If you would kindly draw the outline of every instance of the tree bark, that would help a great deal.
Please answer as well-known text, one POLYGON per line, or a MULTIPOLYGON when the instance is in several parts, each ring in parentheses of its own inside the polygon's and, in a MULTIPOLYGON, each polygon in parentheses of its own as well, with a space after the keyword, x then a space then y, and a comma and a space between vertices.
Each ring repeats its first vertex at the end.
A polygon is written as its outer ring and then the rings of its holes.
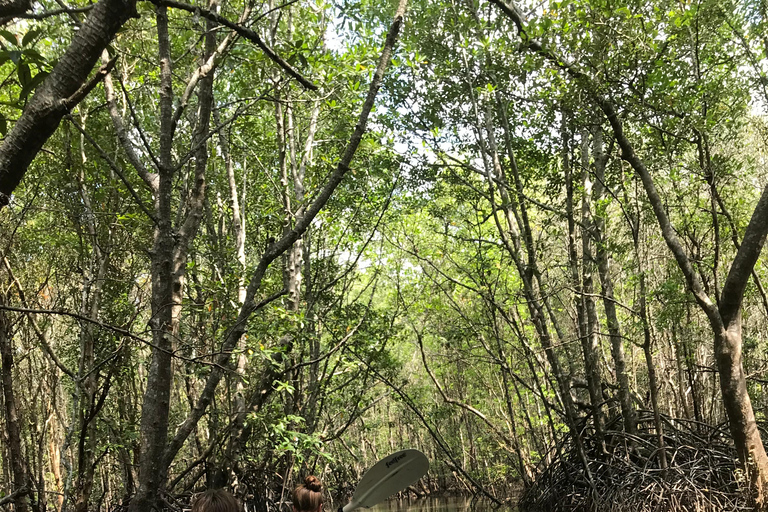
POLYGON ((621 328, 616 309, 613 290, 613 281, 610 270, 610 258, 606 243, 605 237, 607 216, 604 209, 601 205, 605 189, 605 169, 608 157, 604 150, 602 127, 598 124, 592 130, 593 158, 595 169, 595 180, 593 202, 596 207, 593 230, 595 240, 598 271, 602 290, 603 302, 611 345, 611 351, 614 362, 624 429, 631 434, 636 433, 636 415, 626 368, 624 345, 621 328))
POLYGON ((4 17, 9 16, 15 16, 23 14, 31 9, 31 0, 0 0, 0 16, 4 17))
MULTIPOLYGON (((2 377, 4 415, 11 469, 11 473, 13 478, 14 492, 18 493, 15 498, 16 512, 28 512, 29 508, 28 498, 29 490, 29 483, 24 455, 22 450, 21 439, 21 429, 15 393, 13 372, 14 360, 13 347, 5 312, 0 310, 0 361, 2 365, 2 377)), ((5 295, 0 291, 0 306, 5 302, 5 295)))
POLYGON ((174 290, 173 274, 174 266, 174 243, 172 225, 173 166, 171 154, 172 93, 170 43, 168 35, 168 23, 167 8, 157 5, 156 14, 160 68, 160 130, 159 171, 158 190, 155 196, 155 212, 158 222, 155 229, 151 263, 152 295, 151 307, 152 315, 151 321, 153 345, 150 366, 141 414, 141 435, 139 485, 137 493, 130 505, 130 512, 148 511, 158 509, 158 497, 165 473, 163 466, 163 455, 166 447, 172 378, 172 352, 174 335, 174 298, 180 295, 180 290, 174 290))
POLYGON ((101 0, 93 9, 74 37, 70 45, 53 70, 33 95, 24 111, 0 147, 0 208, 8 204, 11 194, 21 181, 28 167, 49 137, 54 133, 64 115, 85 97, 94 84, 85 84, 90 72, 103 51, 121 27, 132 17, 138 17, 134 0, 101 0))

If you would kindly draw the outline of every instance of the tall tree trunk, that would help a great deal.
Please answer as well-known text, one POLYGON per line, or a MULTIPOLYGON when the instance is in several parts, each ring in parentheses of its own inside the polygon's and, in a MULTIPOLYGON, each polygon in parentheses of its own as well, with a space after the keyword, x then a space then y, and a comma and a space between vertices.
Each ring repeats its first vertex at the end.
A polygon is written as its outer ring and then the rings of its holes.
MULTIPOLYGON (((131 505, 132 512, 157 506, 158 493, 166 481, 168 469, 181 445, 169 449, 167 439, 173 369, 172 352, 178 333, 189 249, 197 233, 201 221, 206 189, 205 175, 208 158, 207 140, 213 101, 212 90, 214 75, 212 66, 199 81, 197 121, 192 135, 195 163, 190 191, 184 198, 184 207, 177 210, 179 223, 175 231, 172 225, 172 204, 174 169, 172 150, 174 127, 171 52, 166 7, 156 6, 161 85, 160 90, 160 127, 159 182, 155 215, 158 221, 152 256, 152 284, 153 342, 152 359, 142 411, 142 462, 139 475, 139 490, 131 505)), ((216 51, 215 22, 207 21, 204 56, 201 61, 201 67, 206 65, 216 51)), ((212 1, 214 8, 218 2, 212 1)))
MULTIPOLYGON (((14 364, 14 350, 5 311, 0 310, 0 359, 1 363, 4 413, 4 421, 6 430, 10 468, 13 479, 14 491, 24 489, 28 490, 17 496, 15 500, 16 512, 28 512, 29 508, 28 495, 30 491, 26 463, 22 449, 21 440, 21 427, 18 412, 14 386, 13 368, 14 364)), ((5 293, 0 289, 0 305, 5 304, 5 293)))
POLYGON ((173 273, 174 242, 172 224, 173 166, 171 153, 172 145, 172 100, 171 63, 167 7, 156 5, 156 15, 160 69, 160 128, 159 175, 158 188, 155 198, 155 213, 157 221, 151 258, 151 277, 152 281, 151 320, 153 346, 141 417, 141 436, 139 480, 139 488, 130 506, 130 512, 143 512, 159 508, 158 498, 165 474, 163 458, 168 436, 168 419, 172 378, 172 355, 175 326, 173 315, 174 311, 174 298, 180 295, 180 290, 174 290, 173 273))
MULTIPOLYGON (((296 160, 290 98, 281 96, 279 80, 275 76, 275 113, 281 192, 283 207, 283 224, 282 237, 286 236, 293 228, 294 224, 298 219, 294 207, 294 197, 291 191, 292 186, 289 174, 293 170, 296 160)), ((300 296, 301 265, 295 260, 302 254, 295 249, 301 246, 301 238, 299 238, 281 255, 282 267, 283 287, 287 295, 287 311, 294 313, 298 312, 300 296)), ((291 369, 295 362, 294 348, 295 332, 288 332, 280 338, 280 359, 277 363, 283 365, 283 379, 292 383, 293 391, 283 390, 283 412, 285 416, 294 415, 297 397, 303 393, 297 388, 296 371, 291 369)), ((290 466, 288 453, 285 457, 286 466, 290 466)))
POLYGON ((635 409, 632 399, 629 378, 627 374, 623 338, 617 313, 613 290, 613 280, 610 270, 610 258, 606 238, 606 228, 607 214, 602 203, 605 190, 605 168, 609 155, 605 153, 603 139, 602 126, 596 124, 592 130, 593 159, 595 170, 595 179, 593 199, 595 210, 593 232, 595 241, 598 270, 602 291, 603 303, 611 345, 611 351, 614 362, 624 429, 631 434, 636 433, 636 416, 635 409))
POLYGON ((589 206, 591 183, 588 177, 589 159, 589 133, 585 128, 581 135, 581 166, 582 200, 581 204, 582 228, 582 237, 581 277, 579 273, 579 260, 576 242, 575 198, 574 189, 575 178, 569 165, 566 169, 566 212, 569 232, 568 243, 572 284, 575 291, 574 303, 577 312, 579 337, 581 342, 585 373, 589 395, 593 422, 598 442, 602 442, 604 435, 604 421, 602 411, 602 390, 599 360, 599 347, 596 333, 597 323, 593 292, 591 241, 591 214, 589 206))

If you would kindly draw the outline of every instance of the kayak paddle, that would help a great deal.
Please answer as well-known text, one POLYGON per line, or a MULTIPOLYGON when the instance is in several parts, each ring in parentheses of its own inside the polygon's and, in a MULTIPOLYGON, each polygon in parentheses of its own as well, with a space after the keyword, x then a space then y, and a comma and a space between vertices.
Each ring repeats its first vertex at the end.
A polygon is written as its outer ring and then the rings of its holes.
POLYGON ((353 495, 352 499, 347 505, 340 507, 338 512, 349 512, 360 507, 368 508, 384 500, 393 494, 402 490, 419 480, 429 470, 429 461, 423 453, 414 449, 407 449, 395 453, 379 461, 364 474, 353 495))

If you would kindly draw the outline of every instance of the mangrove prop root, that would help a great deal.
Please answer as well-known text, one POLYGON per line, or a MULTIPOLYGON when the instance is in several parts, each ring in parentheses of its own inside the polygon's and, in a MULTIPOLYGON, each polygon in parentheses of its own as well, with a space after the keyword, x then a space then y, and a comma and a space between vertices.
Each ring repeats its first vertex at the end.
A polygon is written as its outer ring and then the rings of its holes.
MULTIPOLYGON (((569 437, 562 441, 544 460, 548 462, 541 467, 535 482, 524 491, 519 503, 520 510, 528 512, 710 512, 752 510, 747 483, 725 425, 712 426, 687 420, 664 418, 664 440, 668 467, 664 470, 659 467, 658 437, 653 429, 653 417, 648 413, 642 413, 638 425, 638 433, 634 436, 622 431, 609 430, 606 434, 605 451, 601 443, 594 442, 594 432, 587 426, 582 433, 590 469, 595 486, 591 487, 586 479, 583 465, 569 437)), ((615 417, 608 428, 620 428, 621 420, 615 417)))

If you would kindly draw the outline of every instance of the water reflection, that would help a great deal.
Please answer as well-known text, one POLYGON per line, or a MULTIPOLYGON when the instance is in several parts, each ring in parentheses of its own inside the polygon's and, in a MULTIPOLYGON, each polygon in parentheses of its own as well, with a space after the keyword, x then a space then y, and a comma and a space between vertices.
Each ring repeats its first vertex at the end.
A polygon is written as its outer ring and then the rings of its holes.
POLYGON ((390 500, 379 504, 367 510, 374 512, 516 512, 517 509, 510 507, 502 507, 494 509, 491 502, 485 500, 475 499, 464 497, 431 497, 427 498, 402 500, 390 500))

